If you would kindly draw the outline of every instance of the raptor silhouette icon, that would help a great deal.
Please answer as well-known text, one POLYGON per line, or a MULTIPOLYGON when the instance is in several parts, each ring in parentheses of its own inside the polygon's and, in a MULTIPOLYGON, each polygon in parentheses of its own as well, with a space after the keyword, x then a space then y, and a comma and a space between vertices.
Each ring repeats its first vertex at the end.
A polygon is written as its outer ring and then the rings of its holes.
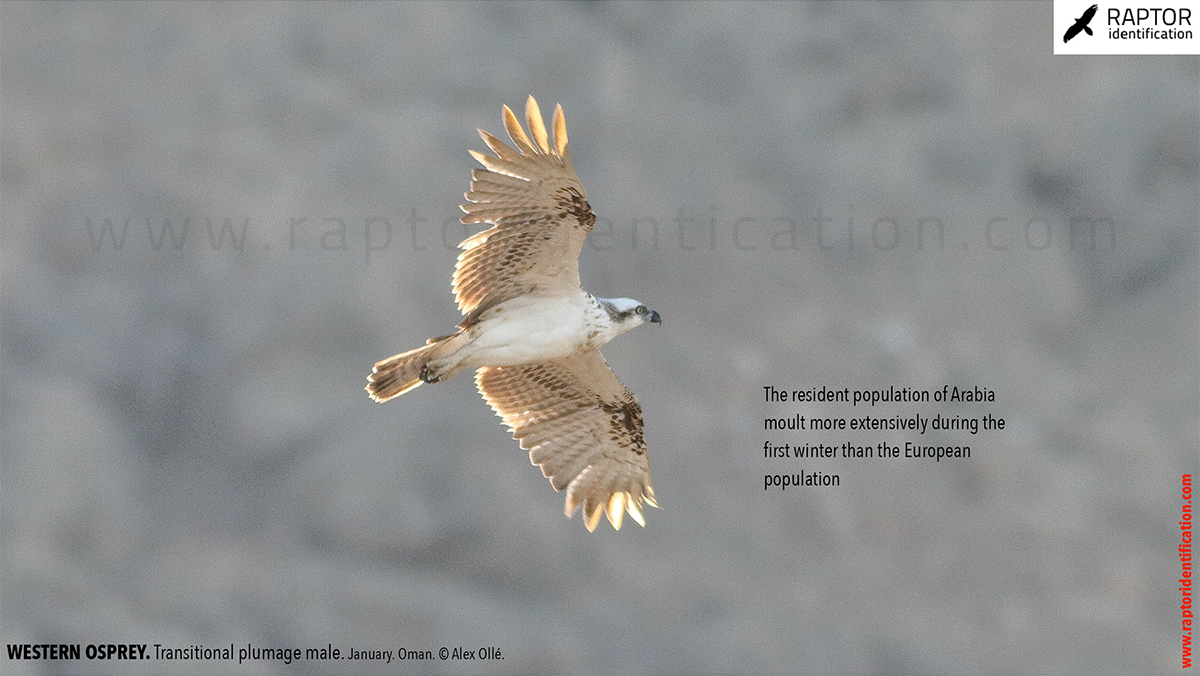
POLYGON ((1075 22, 1066 32, 1063 37, 1064 43, 1068 42, 1082 31, 1093 36, 1093 32, 1088 25, 1098 11, 1098 5, 1093 3, 1075 22))

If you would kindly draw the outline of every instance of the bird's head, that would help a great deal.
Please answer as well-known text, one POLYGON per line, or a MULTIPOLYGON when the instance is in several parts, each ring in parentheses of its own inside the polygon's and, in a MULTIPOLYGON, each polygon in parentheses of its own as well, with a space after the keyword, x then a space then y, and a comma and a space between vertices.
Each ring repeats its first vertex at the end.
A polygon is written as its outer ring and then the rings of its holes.
POLYGON ((626 298, 617 298, 613 299, 596 299, 607 312, 615 330, 614 335, 622 333, 647 322, 661 324, 661 318, 658 312, 651 310, 637 300, 626 298))

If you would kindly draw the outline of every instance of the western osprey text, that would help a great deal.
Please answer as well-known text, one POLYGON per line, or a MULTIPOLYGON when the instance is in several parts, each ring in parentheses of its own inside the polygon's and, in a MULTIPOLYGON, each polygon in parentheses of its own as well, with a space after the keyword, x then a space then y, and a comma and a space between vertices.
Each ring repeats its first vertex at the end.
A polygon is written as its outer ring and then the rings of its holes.
POLYGON ((381 403, 425 383, 443 382, 464 368, 475 368, 477 388, 557 491, 566 488, 565 513, 569 518, 581 505, 587 529, 593 532, 603 514, 619 530, 625 511, 643 527, 642 503, 657 506, 651 483, 640 404, 610 369, 598 349, 618 335, 646 322, 660 323, 660 314, 629 298, 598 298, 582 290, 577 259, 596 220, 570 161, 562 106, 556 106, 551 140, 536 102, 531 95, 526 102, 528 136, 509 107, 503 106, 504 125, 516 150, 480 128, 479 135, 496 156, 469 151, 485 169, 474 169, 461 220, 465 224, 487 223, 492 226, 462 241, 451 286, 463 317, 455 333, 428 340, 426 345, 375 363, 366 388, 372 399, 381 403))

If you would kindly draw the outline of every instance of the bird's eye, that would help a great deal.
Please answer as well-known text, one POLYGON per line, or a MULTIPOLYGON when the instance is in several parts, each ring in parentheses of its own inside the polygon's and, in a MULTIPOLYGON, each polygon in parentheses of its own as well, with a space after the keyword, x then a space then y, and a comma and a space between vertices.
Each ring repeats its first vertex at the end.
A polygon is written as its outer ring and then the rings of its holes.
POLYGON ((641 315, 645 315, 647 312, 647 308, 643 305, 638 305, 635 310, 636 314, 641 315))

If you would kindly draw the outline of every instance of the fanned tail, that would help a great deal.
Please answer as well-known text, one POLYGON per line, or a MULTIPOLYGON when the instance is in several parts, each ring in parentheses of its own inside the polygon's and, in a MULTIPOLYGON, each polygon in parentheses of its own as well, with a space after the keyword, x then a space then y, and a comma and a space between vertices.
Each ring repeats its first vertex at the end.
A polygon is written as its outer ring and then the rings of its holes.
POLYGON ((366 389, 373 400, 383 402, 412 390, 424 382, 437 382, 451 376, 457 369, 448 373, 430 374, 426 368, 432 360, 444 356, 447 347, 454 347, 447 344, 461 334, 453 334, 448 336, 430 339, 426 345, 378 362, 373 366, 373 372, 369 375, 366 389))

